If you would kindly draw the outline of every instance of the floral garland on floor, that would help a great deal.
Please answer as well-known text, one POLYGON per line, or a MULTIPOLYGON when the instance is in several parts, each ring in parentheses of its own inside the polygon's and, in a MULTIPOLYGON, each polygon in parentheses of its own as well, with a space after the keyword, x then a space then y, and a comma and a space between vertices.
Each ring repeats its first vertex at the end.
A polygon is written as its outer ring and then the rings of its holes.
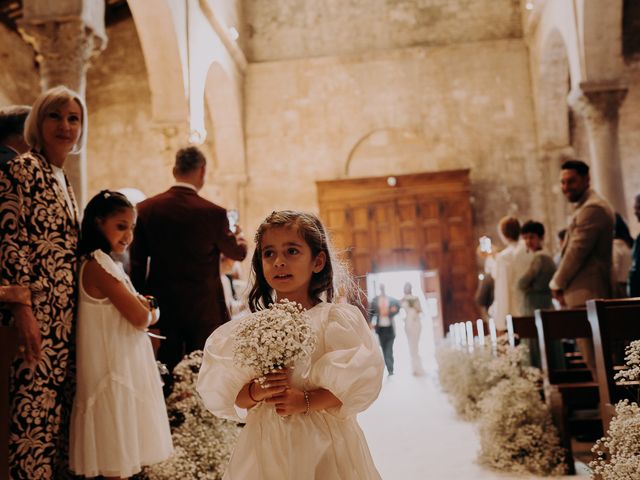
POLYGON ((197 377, 202 363, 203 352, 198 350, 185 357, 175 368, 173 374, 175 381, 171 395, 167 399, 167 406, 174 448, 174 453, 168 460, 144 468, 142 472, 134 478, 138 480, 221 480, 232 451, 242 428, 237 423, 216 417, 206 409, 196 390, 197 377))
POLYGON ((499 337, 495 355, 490 346, 477 346, 471 351, 453 348, 448 345, 440 348, 437 353, 440 380, 443 390, 449 394, 456 410, 462 418, 476 421, 480 440, 479 463, 503 471, 541 475, 560 475, 565 472, 564 451, 561 447, 558 433, 551 420, 550 413, 540 394, 540 373, 538 369, 527 366, 528 350, 524 345, 511 348, 505 337, 499 337))
MULTIPOLYGON (((616 414, 612 420, 606 436, 596 442, 591 451, 598 457, 588 465, 593 469, 592 478, 606 480, 635 479, 640 478, 640 406, 636 403, 625 399, 617 403, 615 408, 616 414)), ((640 339, 632 342, 626 349, 625 362, 628 368, 617 373, 614 379, 629 382, 640 382, 640 339)), ((640 398, 640 388, 636 383, 637 394, 640 398)))
POLYGON ((475 421, 480 414, 479 402, 484 393, 494 386, 496 382, 490 380, 489 364, 493 356, 490 349, 482 348, 475 349, 472 353, 451 348, 439 348, 436 352, 436 359, 439 367, 438 371, 440 384, 443 391, 449 395, 458 416, 467 421, 475 421))

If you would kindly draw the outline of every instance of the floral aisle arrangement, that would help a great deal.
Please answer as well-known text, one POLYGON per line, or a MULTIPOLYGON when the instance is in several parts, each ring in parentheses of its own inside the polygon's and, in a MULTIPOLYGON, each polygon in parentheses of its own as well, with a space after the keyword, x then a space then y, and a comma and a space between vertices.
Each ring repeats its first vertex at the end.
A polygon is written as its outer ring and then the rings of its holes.
POLYGON ((557 475, 565 472, 564 451, 560 446, 559 436, 551 420, 551 416, 540 394, 540 373, 538 369, 527 366, 528 350, 523 344, 513 348, 509 346, 507 337, 499 337, 494 353, 492 346, 477 346, 471 351, 446 347, 440 348, 437 353, 440 380, 443 390, 450 395, 457 412, 464 419, 476 421, 481 445, 478 457, 480 463, 499 470, 522 473, 526 472, 541 475, 557 475))
POLYGON ((234 332, 234 361, 241 367, 250 369, 258 377, 258 381, 262 384, 265 379, 265 375, 278 369, 293 366, 296 361, 308 361, 316 347, 317 341, 315 333, 309 324, 309 316, 300 304, 286 300, 270 304, 269 308, 257 312, 245 318, 238 326, 234 332))
MULTIPOLYGON (((638 403, 622 400, 615 406, 616 414, 612 420, 606 436, 596 442, 591 451, 596 455, 596 459, 589 464, 592 469, 592 478, 606 480, 636 479, 640 478, 640 407, 638 403)), ((627 368, 616 373, 615 379, 628 383, 631 387, 636 389, 636 394, 640 398, 640 388, 638 384, 640 380, 640 340, 635 340, 625 350, 625 361, 627 368)))
POLYGON ((489 366, 492 357, 491 348, 478 347, 471 351, 444 347, 438 349, 436 353, 440 385, 444 392, 449 395, 457 414, 466 421, 474 421, 480 413, 479 402, 483 394, 495 384, 490 381, 489 366))
POLYGON ((202 361, 203 353, 198 350, 185 357, 175 368, 173 373, 175 381, 171 395, 166 399, 175 453, 166 461, 144 468, 142 473, 134 478, 141 480, 220 480, 223 474, 240 432, 240 427, 237 423, 216 417, 207 410, 196 391, 196 382, 202 361))
POLYGON ((520 345, 511 349, 503 344, 501 354, 493 358, 489 366, 489 377, 488 382, 496 384, 483 395, 479 405, 478 429, 481 447, 477 458, 480 463, 499 470, 517 473, 530 473, 538 475, 563 475, 566 471, 564 450, 560 445, 559 435, 552 422, 550 412, 540 396, 541 380, 540 372, 537 368, 526 366, 529 356, 527 347, 520 345))

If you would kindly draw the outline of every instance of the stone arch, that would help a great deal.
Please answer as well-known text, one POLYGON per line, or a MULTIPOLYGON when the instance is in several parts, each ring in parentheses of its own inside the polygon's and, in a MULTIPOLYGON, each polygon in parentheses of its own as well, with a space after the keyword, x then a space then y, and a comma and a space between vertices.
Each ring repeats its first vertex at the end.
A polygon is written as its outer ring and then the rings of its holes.
POLYGON ((209 134, 214 146, 219 172, 225 176, 246 176, 242 106, 240 98, 233 81, 219 62, 212 62, 208 70, 205 83, 204 100, 207 107, 213 128, 209 134))
POLYGON ((545 149, 549 149, 565 147, 570 144, 569 125, 569 108, 567 102, 567 96, 571 87, 570 67, 566 45, 562 35, 557 29, 553 29, 549 33, 542 47, 538 69, 537 88, 538 93, 537 97, 538 133, 540 146, 545 149))
POLYGON ((163 124, 178 124, 188 121, 188 112, 183 65, 178 38, 173 19, 173 14, 167 2, 163 1, 149 2, 145 0, 128 0, 144 56, 149 79, 149 85, 151 93, 152 113, 154 121, 163 124))
POLYGON ((422 133, 414 130, 395 128, 380 128, 369 132, 356 142, 349 153, 343 174, 347 177, 381 176, 402 173, 433 171, 440 169, 439 163, 434 157, 429 155, 429 146, 422 133))

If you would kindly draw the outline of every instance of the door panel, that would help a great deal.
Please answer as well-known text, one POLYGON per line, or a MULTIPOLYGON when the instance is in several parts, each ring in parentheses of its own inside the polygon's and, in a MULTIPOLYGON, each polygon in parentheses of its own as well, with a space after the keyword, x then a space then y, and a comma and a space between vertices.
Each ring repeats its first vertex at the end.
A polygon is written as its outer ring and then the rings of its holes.
POLYGON ((336 246, 347 250, 353 273, 362 279, 368 272, 408 269, 430 270, 438 279, 438 294, 441 298, 443 322, 437 325, 441 335, 448 330, 448 324, 478 318, 473 298, 477 279, 469 187, 468 170, 456 171, 397 176, 397 187, 389 188, 385 177, 317 182, 321 216, 332 233, 336 246))

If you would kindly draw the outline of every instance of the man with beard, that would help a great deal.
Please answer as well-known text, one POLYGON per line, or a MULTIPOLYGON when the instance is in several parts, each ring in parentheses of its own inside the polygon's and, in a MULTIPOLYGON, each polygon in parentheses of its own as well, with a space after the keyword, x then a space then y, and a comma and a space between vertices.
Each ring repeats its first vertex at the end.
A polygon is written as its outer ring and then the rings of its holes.
MULTIPOLYGON (((567 160, 561 167, 560 181, 563 194, 571 203, 575 204, 575 211, 568 227, 562 251, 562 257, 557 270, 549 284, 553 295, 564 308, 575 308, 584 307, 586 300, 596 298, 610 298, 612 283, 612 250, 614 223, 614 214, 610 204, 590 188, 589 166, 580 160, 567 160)), ((592 341, 587 339, 578 339, 577 344, 588 366, 593 372, 595 365, 592 341)))

